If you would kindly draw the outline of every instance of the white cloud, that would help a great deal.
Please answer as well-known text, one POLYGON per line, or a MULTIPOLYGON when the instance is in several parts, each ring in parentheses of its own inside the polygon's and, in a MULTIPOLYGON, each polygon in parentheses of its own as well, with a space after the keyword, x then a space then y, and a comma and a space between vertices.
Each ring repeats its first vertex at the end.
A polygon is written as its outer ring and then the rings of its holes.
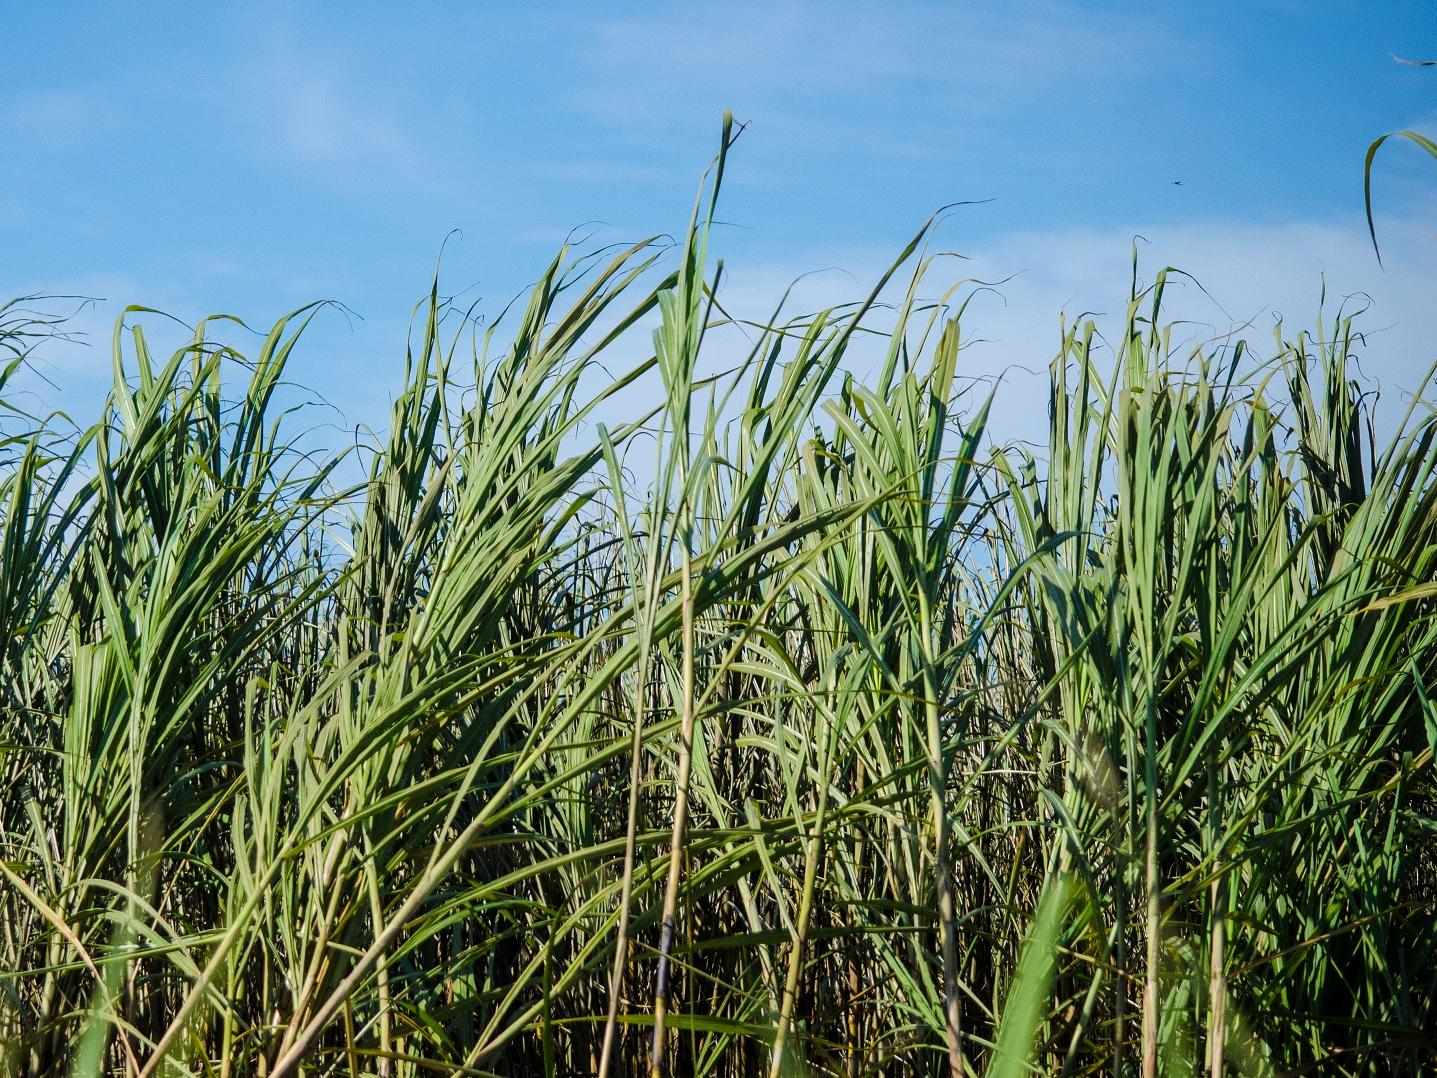
MULTIPOLYGON (((939 262, 922 292, 931 297, 962 278, 1002 283, 976 296, 964 317, 966 347, 960 373, 983 381, 1002 378, 991 427, 998 439, 1040 440, 1046 432, 1047 368, 1059 344, 1059 319, 1091 316, 1109 338, 1121 331, 1131 278, 1133 239, 1138 236, 1140 288, 1166 266, 1177 267, 1196 281, 1174 274, 1165 293, 1164 318, 1182 323, 1173 340, 1187 344, 1244 336, 1260 356, 1273 354, 1273 326, 1280 317, 1289 334, 1315 327, 1325 282, 1324 319, 1330 328, 1339 310, 1366 309, 1355 324, 1367 337, 1357 354, 1363 373, 1381 387, 1386 413, 1399 411, 1437 357, 1437 247, 1413 221, 1388 222, 1384 250, 1385 270, 1379 269, 1360 219, 1354 227, 1324 221, 1269 226, 1229 220, 1120 230, 1067 229, 1011 233, 965 250, 970 260, 939 262)), ((852 252, 848 257, 816 256, 806 268, 837 264, 844 268, 810 275, 798 282, 789 310, 795 314, 862 298, 898 249, 891 252, 852 252)), ((783 287, 803 271, 796 265, 736 266, 723 301, 736 316, 766 319, 783 287)), ((875 363, 876 346, 856 350, 851 364, 861 376, 875 363)))

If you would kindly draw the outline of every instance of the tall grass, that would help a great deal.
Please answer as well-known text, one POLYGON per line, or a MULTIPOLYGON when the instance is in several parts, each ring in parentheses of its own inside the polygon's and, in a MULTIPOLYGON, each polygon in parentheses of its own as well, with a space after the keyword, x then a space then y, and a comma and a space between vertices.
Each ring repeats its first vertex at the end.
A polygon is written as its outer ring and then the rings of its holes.
MULTIPOLYGON (((654 244, 558 258, 506 318, 483 329, 432 291, 420 308, 389 433, 359 486, 336 490, 341 466, 298 445, 304 422, 282 406, 284 369, 314 309, 287 316, 244 358, 208 323, 171 356, 152 355, 140 316, 128 311, 114 335, 114 385, 101 418, 83 431, 8 411, 0 455, 0 1065, 6 1073, 173 1075, 670 1074, 1388 1074, 1431 1066, 1437 1015, 1432 754, 1437 742, 1437 420, 1420 399, 1391 436, 1376 436, 1369 395, 1348 368, 1360 338, 1347 318, 1259 345, 1176 348, 1161 306, 1166 278, 1132 289, 1116 364, 1103 359, 1090 321, 1064 328, 1050 379, 1048 443, 1033 454, 994 443, 985 400, 961 393, 963 290, 925 302, 926 227, 860 305, 744 326, 751 348, 739 366, 714 376, 707 336, 727 327, 707 249, 722 154, 675 260, 654 244), (614 430, 597 421, 641 379, 661 386, 656 410, 614 430), (843 373, 859 335, 887 342, 869 378, 843 373), (650 356, 621 366, 641 328, 655 326, 650 356)), ((19 358, 36 327, 17 321, 5 344, 19 358)))

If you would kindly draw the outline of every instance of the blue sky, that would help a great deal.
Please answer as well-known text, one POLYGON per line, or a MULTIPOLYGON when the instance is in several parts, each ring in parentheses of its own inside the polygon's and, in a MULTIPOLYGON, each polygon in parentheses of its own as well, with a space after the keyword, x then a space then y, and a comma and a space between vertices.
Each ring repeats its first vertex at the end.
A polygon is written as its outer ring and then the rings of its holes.
POLYGON ((602 238, 629 238, 681 228, 727 107, 749 125, 734 154, 721 213, 734 301, 758 304, 803 271, 835 266, 806 285, 815 303, 853 296, 936 206, 962 199, 994 201, 962 210, 943 227, 943 244, 970 256, 974 273, 1017 277, 973 318, 989 344, 975 364, 1044 366, 1060 310, 1120 308, 1133 235, 1145 237, 1144 260, 1192 268, 1215 299, 1193 298, 1193 317, 1217 330, 1279 311, 1301 321, 1314 310, 1323 273, 1333 295, 1364 290, 1375 300, 1373 374, 1400 385, 1426 366, 1436 333, 1437 246, 1432 241, 1437 165, 1404 145, 1378 159, 1379 223, 1391 253, 1384 273, 1367 248, 1361 197, 1362 153, 1375 135, 1403 126, 1437 130, 1437 71, 1393 61, 1437 53, 1437 7, 1430 3, 1050 3, 1031 4, 279 5, 14 5, 5 12, 6 63, 0 66, 0 135, 10 149, 0 176, 0 293, 78 293, 104 299, 76 322, 97 338, 90 348, 54 345, 47 353, 46 403, 82 407, 108 372, 108 326, 123 303, 147 303, 190 321, 219 310, 262 324, 313 298, 340 299, 363 320, 325 316, 297 370, 356 418, 381 419, 402 367, 404 327, 448 232, 444 282, 497 308, 537 273, 572 227, 602 221, 602 238))

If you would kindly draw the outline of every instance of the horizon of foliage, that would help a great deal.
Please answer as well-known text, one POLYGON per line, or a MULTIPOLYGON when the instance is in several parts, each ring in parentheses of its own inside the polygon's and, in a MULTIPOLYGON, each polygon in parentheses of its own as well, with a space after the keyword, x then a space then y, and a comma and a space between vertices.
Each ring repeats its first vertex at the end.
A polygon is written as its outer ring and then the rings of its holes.
POLYGON ((432 292, 420 308, 389 430, 358 484, 341 484, 346 457, 301 444, 306 416, 283 405, 284 369, 316 307, 282 318, 250 357, 221 342, 216 318, 170 356, 152 355, 136 307, 115 327, 113 391, 92 426, 26 414, 5 387, 53 327, 10 304, 0 318, 0 851, 0 1071, 36 1075, 977 1075, 1419 1073, 1436 1059, 1437 413, 1421 394, 1382 437, 1353 359, 1364 342, 1348 316, 1268 342, 1177 346, 1162 311, 1167 275, 1130 288, 1122 336, 1105 359, 1093 322, 1064 325, 1051 372, 1046 445, 1001 446, 986 428, 991 397, 960 390, 967 284, 924 299, 933 261, 926 225, 861 304, 735 326, 721 306, 708 234, 733 133, 730 123, 677 257, 656 242, 557 257, 524 300, 488 327, 432 292), (612 429, 595 419, 656 380, 661 403, 612 429), (746 333, 746 359, 711 375, 711 333, 746 333), (866 378, 845 372, 860 338, 884 344, 866 378), (652 351, 634 362, 618 344, 652 328, 652 351))

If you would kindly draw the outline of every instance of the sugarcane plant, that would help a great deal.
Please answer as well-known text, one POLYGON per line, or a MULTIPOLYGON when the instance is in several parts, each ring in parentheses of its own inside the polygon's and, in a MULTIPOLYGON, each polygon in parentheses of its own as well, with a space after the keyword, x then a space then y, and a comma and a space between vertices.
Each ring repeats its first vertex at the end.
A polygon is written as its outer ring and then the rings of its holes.
POLYGON ((1002 394, 965 378, 968 301, 988 285, 949 279, 930 219, 858 302, 797 314, 784 294, 762 320, 728 311, 714 215, 737 129, 731 119, 681 240, 559 252, 523 298, 485 322, 431 286, 415 315, 387 431, 375 445, 318 452, 284 373, 319 306, 282 317, 248 356, 236 321, 210 317, 168 355, 151 346, 152 312, 132 307, 116 323, 109 397, 93 423, 38 413, 14 387, 57 327, 20 302, 0 317, 0 1071, 36 1075, 884 1075, 1420 1073, 1437 1051, 1433 753, 1437 746, 1437 427, 1426 380, 1402 417, 1387 417, 1355 370, 1361 330, 1343 310, 1266 342, 1182 341, 1163 304, 1177 271, 1130 279, 1116 333, 1085 319, 1060 326, 1047 392, 1049 437, 1037 447, 1003 443, 1002 394))

